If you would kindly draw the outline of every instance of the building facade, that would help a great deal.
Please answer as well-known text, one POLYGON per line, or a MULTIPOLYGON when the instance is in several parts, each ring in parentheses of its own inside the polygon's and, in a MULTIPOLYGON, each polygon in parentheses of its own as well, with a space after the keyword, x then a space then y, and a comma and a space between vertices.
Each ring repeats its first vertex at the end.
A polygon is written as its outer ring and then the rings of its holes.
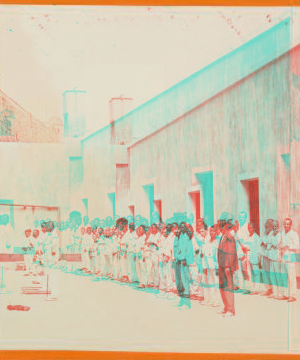
MULTIPOLYGON (((67 220, 70 210, 76 210, 92 219, 120 216, 141 215, 150 221, 152 212, 157 211, 163 220, 173 217, 176 213, 192 213, 195 218, 203 217, 211 226, 223 211, 232 212, 237 218, 239 211, 246 211, 255 225, 257 233, 262 233, 265 219, 292 217, 296 228, 300 234, 300 188, 299 184, 300 134, 299 116, 300 96, 300 46, 291 48, 290 23, 287 19, 144 104, 83 139, 84 127, 77 134, 70 132, 70 115, 73 111, 64 106, 65 137, 51 144, 46 141, 28 141, 34 137, 31 132, 25 136, 31 117, 24 112, 5 107, 14 112, 5 114, 4 136, 13 136, 7 122, 15 115, 15 124, 20 123, 27 129, 22 136, 26 144, 12 142, 4 144, 0 149, 1 168, 6 175, 0 178, 0 208, 9 205, 13 212, 16 206, 31 208, 28 218, 45 217, 48 210, 56 209, 57 219, 67 220)), ((75 108, 76 112, 84 117, 83 111, 75 108)), ((58 120, 53 119, 53 129, 58 120)))

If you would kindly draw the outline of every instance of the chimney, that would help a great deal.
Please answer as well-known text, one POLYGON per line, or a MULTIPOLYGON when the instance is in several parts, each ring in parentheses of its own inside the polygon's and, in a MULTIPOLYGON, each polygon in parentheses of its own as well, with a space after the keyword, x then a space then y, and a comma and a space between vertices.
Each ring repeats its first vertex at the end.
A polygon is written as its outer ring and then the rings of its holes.
POLYGON ((75 88, 72 90, 68 90, 63 93, 63 106, 64 128, 64 137, 79 138, 84 137, 86 130, 85 105, 86 91, 80 91, 75 88))
POLYGON ((111 145, 124 145, 127 141, 126 137, 127 138, 126 134, 120 135, 116 129, 115 121, 122 117, 128 113, 132 110, 133 100, 133 98, 125 98, 123 94, 121 94, 120 97, 116 98, 112 98, 109 102, 110 106, 110 114, 111 136, 111 145))

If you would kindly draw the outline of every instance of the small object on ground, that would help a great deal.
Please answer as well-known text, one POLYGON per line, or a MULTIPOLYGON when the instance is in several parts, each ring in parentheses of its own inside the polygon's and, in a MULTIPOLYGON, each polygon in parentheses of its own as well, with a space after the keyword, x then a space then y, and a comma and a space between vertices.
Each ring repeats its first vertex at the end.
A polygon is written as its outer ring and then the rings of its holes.
POLYGON ((7 308, 8 310, 13 311, 11 310, 24 311, 29 311, 30 309, 30 307, 21 305, 8 305, 7 308))

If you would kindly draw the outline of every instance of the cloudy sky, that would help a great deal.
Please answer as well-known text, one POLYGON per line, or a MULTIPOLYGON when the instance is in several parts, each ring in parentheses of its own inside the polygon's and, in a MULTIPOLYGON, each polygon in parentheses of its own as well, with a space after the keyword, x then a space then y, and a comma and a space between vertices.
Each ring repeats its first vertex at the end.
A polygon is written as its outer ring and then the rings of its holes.
POLYGON ((0 6, 0 89, 41 120, 46 121, 53 116, 62 117, 62 93, 66 90, 78 89, 87 91, 86 114, 88 131, 94 131, 109 123, 109 100, 122 94, 134 98, 134 107, 143 103, 235 48, 289 16, 291 12, 288 8, 235 8, 167 7, 118 7, 0 6))

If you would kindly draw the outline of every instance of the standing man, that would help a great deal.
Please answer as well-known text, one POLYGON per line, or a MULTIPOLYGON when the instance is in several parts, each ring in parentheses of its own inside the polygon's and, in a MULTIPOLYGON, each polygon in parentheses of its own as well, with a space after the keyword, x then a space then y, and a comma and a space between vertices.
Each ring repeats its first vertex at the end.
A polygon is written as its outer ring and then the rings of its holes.
POLYGON ((266 291, 261 294, 263 296, 269 296, 273 294, 272 284, 270 274, 270 263, 269 254, 268 243, 272 242, 273 223, 273 219, 268 219, 265 224, 265 231, 264 235, 261 239, 262 264, 261 264, 263 272, 262 271, 263 277, 263 281, 266 287, 266 291))
POLYGON ((248 226, 249 235, 247 240, 244 241, 242 245, 243 249, 246 254, 246 260, 250 266, 250 276, 249 281, 250 283, 248 289, 250 291, 249 295, 255 295, 259 294, 260 274, 259 265, 261 261, 261 253, 260 255, 261 245, 260 247, 261 241, 259 235, 256 234, 254 230, 254 225, 251 223, 249 223, 248 226), (251 285, 251 290, 250 288, 251 285))
POLYGON ((206 224, 204 224, 202 219, 198 219, 196 223, 196 230, 194 233, 192 241, 193 241, 193 247, 195 259, 195 263, 190 266, 192 278, 194 282, 193 286, 194 294, 200 301, 204 300, 204 291, 203 286, 204 280, 203 257, 202 247, 205 243, 205 241, 207 234, 207 229, 206 224))
POLYGON ((234 294, 233 283, 233 277, 234 273, 238 268, 238 261, 236 245, 235 232, 235 227, 233 223, 233 215, 228 213, 222 213, 220 221, 222 236, 220 240, 218 251, 219 279, 219 284, 220 292, 224 306, 224 307, 219 313, 226 317, 230 317, 235 316, 234 294))
POLYGON ((244 211, 240 211, 238 218, 238 222, 236 222, 237 229, 236 236, 237 244, 236 242, 238 256, 238 260, 239 266, 236 272, 235 285, 234 289, 237 290, 238 288, 246 293, 244 294, 249 294, 249 290, 246 289, 245 284, 245 280, 247 281, 250 276, 249 274, 250 268, 247 267, 247 263, 241 261, 241 258, 244 258, 243 246, 241 245, 247 240, 249 236, 248 225, 247 218, 248 220, 248 214, 244 211))
POLYGON ((299 237, 297 233, 292 229, 292 219, 286 218, 283 223, 284 227, 284 231, 282 233, 282 261, 283 273, 287 275, 287 281, 288 283, 286 289, 286 294, 288 298, 287 301, 292 302, 296 301, 296 292, 297 288, 296 273, 295 265, 296 259, 296 254, 299 250, 300 245, 299 242, 299 237))
POLYGON ((178 293, 180 297, 180 301, 178 305, 179 309, 187 309, 191 308, 190 295, 190 277, 189 266, 195 262, 193 247, 192 238, 192 234, 184 222, 182 222, 178 231, 175 238, 173 251, 174 255, 175 263, 175 280, 177 288, 178 293))

